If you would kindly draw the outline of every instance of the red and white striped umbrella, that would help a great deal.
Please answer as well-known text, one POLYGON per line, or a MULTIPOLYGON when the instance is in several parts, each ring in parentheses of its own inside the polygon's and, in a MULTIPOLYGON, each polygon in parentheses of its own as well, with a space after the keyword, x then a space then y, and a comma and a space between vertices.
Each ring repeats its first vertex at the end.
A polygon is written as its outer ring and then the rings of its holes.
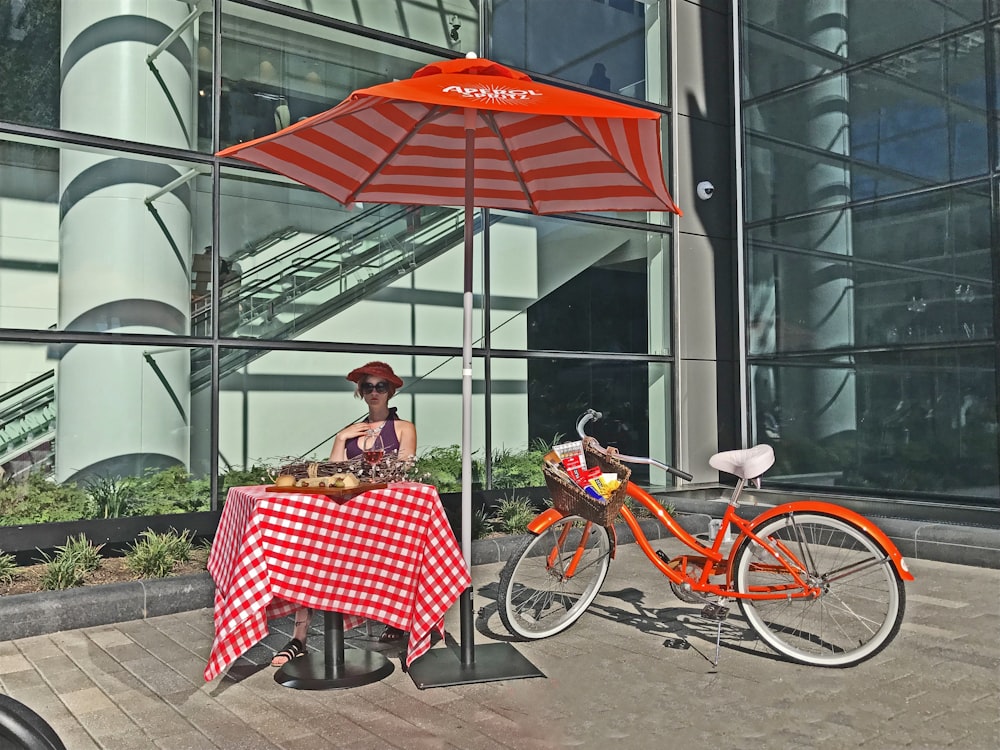
MULTIPOLYGON (((522 210, 540 214, 598 211, 664 211, 682 214, 666 189, 661 158, 659 113, 532 81, 526 74, 485 59, 475 57, 437 62, 419 69, 411 78, 358 90, 338 106, 275 133, 219 152, 267 168, 324 193, 345 204, 362 202, 465 207, 462 377, 462 547, 466 563, 471 566, 471 505, 472 271, 474 207, 522 210)), ((462 668, 473 664, 473 616, 471 588, 462 595, 462 668)))
POLYGON ((222 150, 220 156, 233 156, 295 179, 344 203, 363 202, 462 206, 471 190, 474 205, 544 214, 587 211, 624 211, 655 210, 679 213, 666 188, 661 159, 659 113, 532 81, 527 75, 482 58, 466 58, 429 64, 409 78, 356 91, 340 105, 269 136, 222 150), (466 135, 470 127, 474 135, 474 180, 467 179, 466 135))

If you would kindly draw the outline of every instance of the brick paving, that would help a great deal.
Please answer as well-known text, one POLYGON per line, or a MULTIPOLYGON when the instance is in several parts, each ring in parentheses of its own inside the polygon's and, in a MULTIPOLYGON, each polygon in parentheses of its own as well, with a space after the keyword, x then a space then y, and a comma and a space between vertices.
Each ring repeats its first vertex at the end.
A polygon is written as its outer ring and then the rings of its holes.
MULTIPOLYGON (((566 633, 544 641, 516 644, 517 649, 547 675, 543 678, 419 690, 399 667, 382 682, 347 690, 301 691, 278 686, 266 662, 287 638, 287 620, 235 665, 228 676, 206 684, 201 676, 213 637, 210 609, 0 642, 0 689, 35 710, 53 726, 70 750, 101 748, 240 749, 356 748, 360 750, 441 748, 492 749, 703 747, 720 748, 1000 748, 1000 571, 927 560, 910 561, 917 580, 907 585, 907 613, 898 639, 874 659, 849 670, 808 668, 779 660, 746 632, 737 616, 726 623, 720 664, 714 668, 714 629, 698 617, 699 607, 679 602, 634 545, 621 546, 603 590, 589 613, 566 633)), ((500 565, 475 566, 477 644, 507 639, 493 602, 500 565)), ((374 646, 360 629, 351 633, 347 643, 374 646)), ((448 616, 449 637, 458 632, 457 609, 448 616)), ((309 645, 319 646, 318 630, 309 645)))

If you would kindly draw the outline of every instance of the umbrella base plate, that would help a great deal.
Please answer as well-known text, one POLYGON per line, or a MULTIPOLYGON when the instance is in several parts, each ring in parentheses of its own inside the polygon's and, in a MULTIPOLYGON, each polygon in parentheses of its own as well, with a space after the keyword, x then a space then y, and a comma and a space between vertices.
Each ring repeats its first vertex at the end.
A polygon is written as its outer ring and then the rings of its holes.
POLYGON ((538 677, 546 677, 543 673, 508 643, 494 643, 475 647, 472 664, 463 664, 457 651, 450 647, 432 649, 411 664, 407 671, 418 689, 538 677))

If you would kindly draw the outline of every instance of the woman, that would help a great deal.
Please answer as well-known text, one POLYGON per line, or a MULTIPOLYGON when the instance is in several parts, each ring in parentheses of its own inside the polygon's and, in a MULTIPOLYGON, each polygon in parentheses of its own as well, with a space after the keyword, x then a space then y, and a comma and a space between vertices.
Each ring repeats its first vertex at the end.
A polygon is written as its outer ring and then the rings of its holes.
MULTIPOLYGON (((395 409, 388 406, 389 401, 403 382, 386 362, 373 361, 351 371, 346 378, 356 384, 355 397, 363 399, 368 407, 368 415, 364 420, 355 422, 344 428, 335 435, 330 462, 341 462, 358 456, 363 452, 358 440, 364 437, 381 436, 385 454, 397 452, 400 458, 410 458, 416 455, 416 431, 413 423, 399 418, 395 409)), ((293 638, 272 658, 271 665, 278 667, 305 654, 305 644, 312 612, 307 608, 301 608, 295 612, 293 638)), ((379 642, 390 643, 401 641, 405 632, 387 625, 379 638, 379 642)))
POLYGON ((374 361, 355 369, 346 378, 356 384, 355 397, 363 399, 368 407, 368 416, 362 421, 354 422, 336 434, 329 461, 338 462, 352 459, 363 453, 358 440, 366 436, 381 436, 386 455, 396 450, 400 459, 413 457, 416 452, 416 432, 414 424, 398 418, 396 409, 388 406, 389 401, 403 382, 387 363, 374 361))

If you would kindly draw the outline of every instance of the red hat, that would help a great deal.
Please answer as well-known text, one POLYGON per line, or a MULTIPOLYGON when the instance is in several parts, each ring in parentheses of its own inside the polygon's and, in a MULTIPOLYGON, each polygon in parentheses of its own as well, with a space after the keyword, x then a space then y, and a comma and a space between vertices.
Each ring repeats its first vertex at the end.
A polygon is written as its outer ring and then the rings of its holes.
POLYGON ((378 361, 374 361, 366 364, 351 371, 347 376, 347 380, 357 383, 361 381, 364 376, 369 375, 375 377, 382 378, 396 388, 403 387, 403 380, 398 377, 387 363, 378 361))

